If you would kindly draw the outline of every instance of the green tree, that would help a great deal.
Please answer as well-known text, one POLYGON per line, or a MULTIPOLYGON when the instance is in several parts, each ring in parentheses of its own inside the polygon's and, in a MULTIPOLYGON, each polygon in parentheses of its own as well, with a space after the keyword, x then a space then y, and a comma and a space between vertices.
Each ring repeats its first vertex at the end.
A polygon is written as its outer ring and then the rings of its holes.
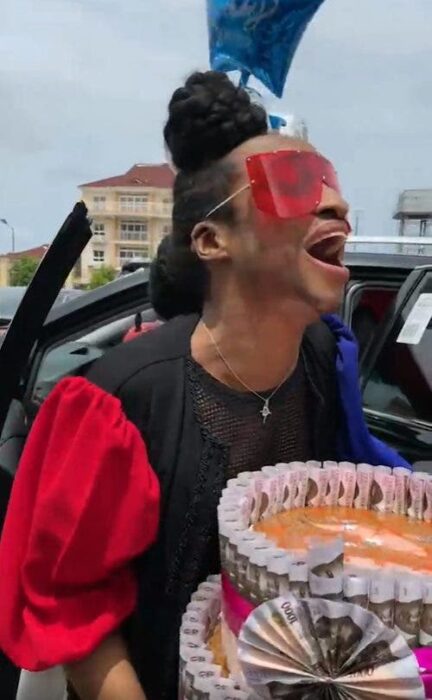
POLYGON ((98 287, 102 286, 114 280, 116 276, 116 271, 113 267, 107 266, 102 265, 101 267, 97 268, 92 271, 91 277, 89 285, 89 289, 94 289, 98 287))
POLYGON ((38 258, 28 257, 18 259, 10 266, 9 277, 11 286, 27 286, 30 282, 39 264, 38 258))

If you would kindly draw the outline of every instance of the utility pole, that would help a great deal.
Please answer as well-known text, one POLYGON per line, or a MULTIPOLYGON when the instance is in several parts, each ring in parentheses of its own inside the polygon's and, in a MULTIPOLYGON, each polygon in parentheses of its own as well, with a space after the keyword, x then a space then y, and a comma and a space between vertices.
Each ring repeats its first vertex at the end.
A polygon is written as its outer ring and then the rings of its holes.
POLYGON ((5 225, 10 229, 11 233, 11 238, 12 248, 11 252, 14 253, 15 251, 15 231, 14 227, 4 218, 0 218, 0 223, 4 224, 5 225))
POLYGON ((362 214, 363 216, 364 210, 362 209, 358 209, 353 211, 354 217, 354 236, 358 236, 360 233, 362 214))

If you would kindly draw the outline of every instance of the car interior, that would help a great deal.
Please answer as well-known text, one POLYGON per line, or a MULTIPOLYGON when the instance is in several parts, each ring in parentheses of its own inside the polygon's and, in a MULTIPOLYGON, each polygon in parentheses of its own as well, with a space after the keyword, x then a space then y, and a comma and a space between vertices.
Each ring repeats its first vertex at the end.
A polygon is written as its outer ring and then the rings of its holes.
MULTIPOLYGON (((35 412, 56 384, 66 376, 84 376, 92 363, 101 357, 110 349, 122 343, 128 331, 135 326, 135 312, 102 324, 73 339, 68 339, 48 349, 42 358, 33 381, 28 402, 32 407, 35 412)), ((353 299, 351 322, 351 326, 358 340, 361 358, 367 350, 375 332, 396 298, 397 289, 377 288, 363 285, 353 299)), ((140 311, 143 323, 154 321, 158 318, 153 310, 147 306, 140 311)))
MULTIPOLYGON (((61 379, 67 376, 84 376, 92 363, 101 357, 109 350, 122 343, 128 331, 135 326, 135 321, 136 313, 114 320, 90 331, 78 338, 58 345, 48 350, 43 357, 39 366, 31 394, 31 403, 38 406, 42 403, 53 388, 61 379)), ((140 311, 143 324, 158 319, 153 309, 148 307, 140 311)))
POLYGON ((394 306, 398 292, 398 288, 363 286, 354 294, 351 317, 351 327, 359 345, 359 355, 360 361, 366 355, 373 342, 375 334, 383 321, 394 306))

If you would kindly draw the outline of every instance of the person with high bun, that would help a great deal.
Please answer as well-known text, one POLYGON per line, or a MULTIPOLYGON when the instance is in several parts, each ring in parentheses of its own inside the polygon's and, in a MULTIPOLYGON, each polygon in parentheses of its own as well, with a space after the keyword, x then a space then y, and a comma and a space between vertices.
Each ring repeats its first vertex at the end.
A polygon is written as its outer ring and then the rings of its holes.
POLYGON ((18 470, 0 548, 1 647, 17 665, 35 671, 62 664, 80 700, 173 700, 177 697, 179 630, 181 617, 193 591, 208 575, 218 572, 217 503, 228 478, 283 461, 340 460, 404 466, 404 460, 369 435, 363 417, 358 384, 357 347, 350 333, 332 313, 339 308, 349 274, 342 261, 349 230, 348 211, 334 168, 310 143, 269 132, 266 112, 220 72, 192 74, 172 96, 164 135, 176 172, 171 235, 162 242, 151 272, 152 302, 164 325, 113 350, 93 366, 86 378, 67 378, 52 391, 35 421, 18 470))

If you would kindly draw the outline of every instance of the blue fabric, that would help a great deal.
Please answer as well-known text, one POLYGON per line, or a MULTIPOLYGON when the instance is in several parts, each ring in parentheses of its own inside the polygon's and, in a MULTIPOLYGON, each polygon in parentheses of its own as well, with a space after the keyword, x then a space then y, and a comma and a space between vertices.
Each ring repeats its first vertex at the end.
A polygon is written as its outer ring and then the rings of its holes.
POLYGON ((246 83, 249 76, 253 75, 278 97, 282 96, 289 69, 305 29, 324 0, 207 0, 207 9, 210 49, 210 62, 212 69, 228 72, 238 69, 242 74, 242 84, 246 83))
POLYGON ((333 333, 337 342, 336 370, 343 415, 341 428, 338 438, 339 460, 357 463, 366 463, 374 465, 386 465, 391 467, 402 466, 412 469, 411 465, 407 462, 393 450, 370 434, 365 421, 362 406, 362 399, 359 386, 358 369, 358 348, 357 343, 352 333, 336 315, 325 315, 322 320, 326 323, 333 333))

